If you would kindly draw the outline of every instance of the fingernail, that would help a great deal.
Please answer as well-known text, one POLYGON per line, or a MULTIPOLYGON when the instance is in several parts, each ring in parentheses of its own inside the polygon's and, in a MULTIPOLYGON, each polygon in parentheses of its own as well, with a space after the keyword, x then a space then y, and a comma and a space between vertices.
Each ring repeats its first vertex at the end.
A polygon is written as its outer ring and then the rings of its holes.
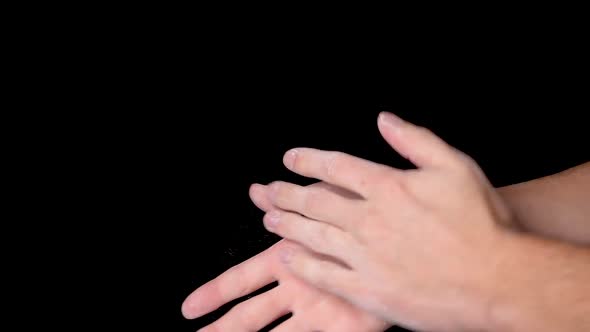
POLYGON ((280 261, 286 264, 290 263, 292 256, 293 252, 291 248, 285 248, 280 251, 280 261))
POLYGON ((293 168, 298 151, 295 149, 291 149, 293 150, 289 150, 284 156, 283 160, 284 164, 288 169, 292 169, 293 168))
POLYGON ((273 211, 272 211, 267 214, 266 223, 267 228, 271 229, 273 228, 279 223, 280 219, 280 212, 275 210, 273 211))
POLYGON ((393 114, 388 112, 381 112, 379 116, 379 120, 383 122, 383 123, 392 127, 398 128, 404 124, 404 120, 393 114))

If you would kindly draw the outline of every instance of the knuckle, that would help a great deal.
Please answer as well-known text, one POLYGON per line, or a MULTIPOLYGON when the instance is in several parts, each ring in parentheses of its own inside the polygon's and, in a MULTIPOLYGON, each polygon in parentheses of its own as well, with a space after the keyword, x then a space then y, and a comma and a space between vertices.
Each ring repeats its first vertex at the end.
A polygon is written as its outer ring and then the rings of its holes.
POLYGON ((308 234, 309 234, 308 240, 311 246, 316 250, 321 251, 326 245, 330 239, 328 237, 330 236, 327 231, 327 228, 315 221, 306 221, 308 230, 309 230, 308 234))
POLYGON ((269 189, 271 193, 276 195, 277 194, 279 193, 279 189, 280 190, 282 185, 280 181, 274 181, 269 184, 269 189))
POLYGON ((331 227, 322 227, 322 230, 320 231, 319 238, 322 240, 321 245, 327 247, 331 248, 330 252, 334 250, 334 248, 338 248, 342 246, 340 242, 342 241, 341 235, 338 231, 331 227))
POLYGON ((326 159, 324 163, 324 171, 328 178, 332 178, 345 161, 344 160, 345 158, 343 153, 342 152, 332 151, 326 159))
POLYGON ((309 187, 304 190, 302 201, 302 206, 303 210, 308 212, 312 211, 316 211, 322 204, 321 199, 322 196, 320 191, 316 188, 309 188, 309 187))
POLYGON ((462 175, 471 177, 478 176, 479 168, 476 162, 472 157, 461 151, 457 150, 457 167, 462 175))
POLYGON ((284 201, 288 200, 290 191, 288 187, 289 186, 284 183, 278 183, 277 185, 276 192, 276 196, 279 201, 284 201))
POLYGON ((458 150, 456 150, 458 163, 459 162, 466 166, 470 166, 474 164, 475 162, 475 160, 470 156, 462 151, 458 150))
POLYGON ((426 137, 427 136, 431 136, 435 134, 428 128, 421 126, 417 126, 416 129, 416 133, 419 135, 426 137))
POLYGON ((312 227, 316 225, 314 225, 310 224, 315 221, 306 221, 306 227, 308 231, 308 241, 311 247, 315 249, 317 249, 319 245, 323 244, 322 243, 322 238, 323 234, 321 230, 316 227, 312 227))
POLYGON ((299 264, 301 271, 302 274, 309 280, 314 281, 318 279, 319 272, 320 274, 318 263, 314 262, 307 257, 304 258, 301 258, 299 264))
POLYGON ((274 195, 275 201, 280 204, 283 203, 289 202, 290 191, 290 187, 286 183, 279 181, 277 181, 273 183, 273 187, 271 189, 274 195))

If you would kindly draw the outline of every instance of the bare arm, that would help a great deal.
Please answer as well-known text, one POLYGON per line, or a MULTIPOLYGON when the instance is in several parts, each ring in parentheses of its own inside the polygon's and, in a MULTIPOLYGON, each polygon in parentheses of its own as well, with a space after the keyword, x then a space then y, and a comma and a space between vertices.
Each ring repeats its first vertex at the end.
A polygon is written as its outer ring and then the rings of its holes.
POLYGON ((586 163, 556 174, 525 182, 500 188, 498 191, 515 213, 517 226, 532 235, 539 235, 565 242, 555 241, 527 235, 511 234, 516 239, 506 248, 506 260, 502 263, 495 280, 505 280, 507 283, 494 283, 496 298, 492 301, 491 312, 494 327, 503 331, 590 331, 590 250, 583 246, 590 244, 590 163, 586 163))
POLYGON ((498 191, 515 213, 518 226, 527 232, 552 238, 580 244, 590 244, 590 161, 559 173, 530 181, 499 188, 498 191))
POLYGON ((590 250, 586 247, 524 234, 509 232, 503 247, 504 257, 498 265, 497 273, 490 281, 493 297, 490 302, 491 330, 511 332, 528 331, 562 331, 575 332, 590 331, 590 259, 590 250))

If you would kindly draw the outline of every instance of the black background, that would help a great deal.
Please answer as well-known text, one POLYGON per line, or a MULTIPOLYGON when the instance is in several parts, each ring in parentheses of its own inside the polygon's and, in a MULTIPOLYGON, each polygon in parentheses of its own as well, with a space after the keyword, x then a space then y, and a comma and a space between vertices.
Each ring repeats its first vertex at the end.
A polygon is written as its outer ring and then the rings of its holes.
POLYGON ((152 330, 193 331, 219 317, 227 308, 191 322, 181 317, 180 304, 191 291, 229 268, 263 250, 279 239, 262 229, 262 214, 249 202, 248 187, 252 182, 266 183, 279 179, 305 183, 312 182, 289 174, 280 163, 283 153, 291 147, 302 146, 338 150, 397 167, 411 167, 380 138, 376 125, 379 111, 391 111, 410 121, 429 128, 456 147, 475 158, 496 187, 557 172, 588 160, 588 143, 584 116, 588 109, 587 87, 578 81, 588 75, 577 44, 555 40, 561 54, 547 55, 547 41, 540 36, 536 43, 503 42, 488 38, 480 42, 480 36, 464 36, 454 41, 433 31, 402 45, 399 32, 374 43, 359 38, 363 43, 353 45, 343 34, 337 43, 330 33, 311 41, 294 34, 256 34, 273 29, 249 30, 233 29, 227 33, 209 34, 207 30, 191 29, 189 34, 175 34, 187 26, 178 25, 166 30, 128 29, 105 47, 78 49, 79 70, 68 77, 73 88, 56 97, 81 112, 63 117, 63 123, 72 124, 59 149, 71 161, 63 170, 72 181, 67 215, 80 222, 74 226, 75 240, 63 252, 73 256, 74 273, 63 280, 81 294, 84 300, 74 300, 62 310, 68 318, 81 317, 87 325, 115 328, 127 322, 132 330, 144 325, 152 330), (90 248, 83 259, 75 255, 83 248, 90 248), (93 297, 107 300, 93 307, 93 297))
MULTIPOLYGON (((266 183, 278 179, 311 183, 287 172, 281 164, 282 154, 291 147, 302 146, 339 150, 397 167, 410 167, 380 137, 375 124, 379 111, 391 111, 409 120, 430 128, 452 144, 475 158, 496 187, 553 173, 582 162, 588 158, 583 121, 573 110, 578 107, 567 99, 566 91, 546 80, 547 86, 524 89, 506 95, 499 91, 511 84, 508 80, 493 80, 479 86, 478 80, 461 83, 439 82, 432 87, 419 84, 412 88, 380 89, 355 82, 340 88, 338 80, 317 81, 316 75, 290 80, 291 78, 265 83, 246 80, 237 86, 220 90, 218 95, 199 100, 198 93, 187 93, 182 111, 170 105, 167 94, 162 95, 161 110, 153 112, 148 122, 141 115, 130 139, 134 144, 125 149, 123 160, 130 160, 132 166, 126 172, 134 196, 132 212, 124 223, 138 225, 126 235, 136 240, 128 264, 141 264, 141 272, 149 282, 139 290, 139 306, 146 309, 135 317, 138 323, 164 319, 169 330, 191 331, 219 317, 228 307, 195 321, 185 321, 180 314, 180 304, 192 290, 232 266, 267 248, 278 239, 264 230, 261 221, 262 214, 250 203, 247 193, 252 182, 266 183)), ((136 290, 138 281, 131 279, 128 286, 136 290)))
POLYGON ((39 324, 43 329, 178 331, 193 331, 221 316, 229 307, 190 322, 181 316, 180 304, 191 291, 231 267, 264 250, 279 239, 262 229, 262 214, 249 202, 248 185, 280 179, 303 183, 311 182, 286 172, 280 160, 285 150, 299 145, 338 150, 397 167, 410 167, 380 137, 375 124, 379 111, 391 111, 408 120, 427 127, 474 158, 497 187, 550 174, 590 160, 588 144, 588 53, 583 44, 586 18, 574 17, 583 10, 548 7, 458 8, 423 6, 414 11, 390 8, 366 12, 340 4, 326 9, 291 5, 289 9, 250 4, 203 3, 182 6, 157 3, 78 6, 50 4, 27 6, 7 20, 5 108, 3 163, 12 168, 4 173, 6 182, 16 181, 14 188, 7 186, 3 276, 15 278, 5 282, 5 301, 12 310, 4 316, 24 326, 39 324))

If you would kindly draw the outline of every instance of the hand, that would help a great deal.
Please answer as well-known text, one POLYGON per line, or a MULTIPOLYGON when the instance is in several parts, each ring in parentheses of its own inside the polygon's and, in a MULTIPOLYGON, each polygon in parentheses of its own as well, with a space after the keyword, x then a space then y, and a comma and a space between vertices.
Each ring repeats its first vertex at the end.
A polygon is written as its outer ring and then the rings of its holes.
MULTIPOLYGON (((182 312, 186 318, 196 318, 212 311, 232 300, 248 294, 277 280, 280 284, 271 290, 239 304, 217 321, 201 331, 253 331, 261 329, 283 315, 292 312, 293 316, 273 330, 278 332, 299 331, 341 331, 360 332, 383 331, 390 325, 372 315, 358 309, 342 299, 307 284, 295 277, 278 260, 277 252, 286 246, 288 241, 283 240, 270 248, 250 259, 230 269, 215 279, 200 287, 189 296, 182 305, 182 312)), ((265 212, 273 206, 267 199, 267 186, 252 185, 250 195, 254 203, 265 212)), ((309 187, 321 188, 345 195, 351 195, 324 183, 317 183, 309 187)))
POLYGON ((406 122, 390 114, 381 114, 378 124, 382 135, 393 148, 417 166, 417 170, 399 170, 341 153, 302 148, 286 152, 284 159, 285 166, 294 172, 307 177, 316 178, 359 194, 363 199, 355 199, 317 188, 307 188, 284 182, 271 183, 268 198, 279 208, 268 212, 263 219, 267 229, 283 237, 295 241, 312 251, 304 250, 299 247, 285 248, 280 257, 293 273, 307 282, 348 300, 359 307, 387 320, 412 329, 446 331, 481 329, 487 319, 487 304, 491 299, 493 283, 497 281, 495 267, 502 256, 503 226, 510 218, 509 211, 475 162, 464 154, 453 148, 429 131, 406 122))

